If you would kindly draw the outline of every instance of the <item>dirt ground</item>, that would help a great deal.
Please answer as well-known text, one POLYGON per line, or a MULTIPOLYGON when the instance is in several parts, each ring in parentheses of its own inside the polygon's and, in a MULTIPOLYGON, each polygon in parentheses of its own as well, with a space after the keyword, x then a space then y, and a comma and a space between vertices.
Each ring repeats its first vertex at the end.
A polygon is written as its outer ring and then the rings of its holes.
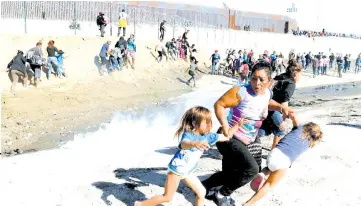
MULTIPOLYGON (((107 39, 102 39, 98 37, 91 38, 73 37, 48 37, 43 39, 45 46, 48 39, 55 39, 57 48, 65 51, 65 66, 69 79, 57 79, 53 78, 49 81, 45 77, 45 73, 42 73, 42 81, 39 88, 31 87, 25 90, 19 82, 17 86, 17 94, 13 95, 9 93, 10 83, 6 71, 0 72, 1 86, 1 132, 2 154, 15 154, 28 150, 52 147, 54 143, 68 138, 79 129, 84 129, 84 125, 91 127, 97 127, 97 123, 109 121, 113 112, 122 111, 128 108, 139 108, 182 94, 192 89, 184 83, 188 76, 185 71, 189 64, 183 60, 171 61, 163 61, 160 65, 154 60, 153 53, 154 42, 144 42, 138 43, 136 69, 126 68, 120 72, 115 72, 110 76, 99 76, 97 69, 99 63, 97 56, 102 45, 107 39)), ((6 37, 8 41, 2 43, 12 48, 14 52, 4 54, 7 58, 0 61, 2 68, 6 68, 7 62, 12 59, 12 54, 16 53, 16 49, 26 50, 31 48, 41 37, 24 36, 22 37, 6 37)), ((205 72, 209 71, 201 62, 200 69, 205 72)), ((112 48, 118 38, 110 37, 112 41, 112 48)), ((46 53, 45 47, 43 44, 43 52, 46 53)))

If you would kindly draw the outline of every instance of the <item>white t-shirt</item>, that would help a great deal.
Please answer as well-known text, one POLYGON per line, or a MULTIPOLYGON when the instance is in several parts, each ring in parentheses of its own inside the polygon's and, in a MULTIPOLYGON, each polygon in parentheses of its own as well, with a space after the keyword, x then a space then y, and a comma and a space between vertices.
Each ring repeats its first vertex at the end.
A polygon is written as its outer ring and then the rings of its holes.
POLYGON ((127 18, 127 14, 124 12, 120 12, 119 15, 119 19, 125 19, 126 21, 127 18))

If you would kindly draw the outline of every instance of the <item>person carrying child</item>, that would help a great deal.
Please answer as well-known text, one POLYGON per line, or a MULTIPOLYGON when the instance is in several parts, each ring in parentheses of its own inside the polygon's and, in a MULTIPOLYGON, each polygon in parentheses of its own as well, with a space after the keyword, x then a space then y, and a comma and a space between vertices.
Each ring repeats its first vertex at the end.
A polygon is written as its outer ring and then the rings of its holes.
POLYGON ((280 182, 285 176, 286 172, 291 166, 298 157, 309 149, 314 147, 316 145, 322 140, 323 136, 320 126, 315 123, 311 122, 304 124, 299 124, 295 117, 294 113, 290 113, 289 116, 292 121, 294 126, 293 130, 280 140, 274 149, 272 149, 268 157, 267 163, 267 167, 263 169, 261 173, 251 182, 251 188, 257 192, 242 206, 252 206, 274 188, 274 186, 280 182), (269 176, 265 182, 263 183, 265 176, 269 176))
POLYGON ((163 195, 155 196, 147 200, 140 202, 136 201, 134 206, 146 206, 157 205, 171 201, 178 188, 180 181, 183 179, 188 186, 196 193, 196 205, 199 206, 204 205, 206 190, 198 178, 193 174, 204 151, 217 142, 224 141, 228 141, 234 132, 241 126, 248 121, 242 119, 230 129, 228 137, 222 134, 210 133, 212 126, 212 114, 207 108, 200 106, 196 106, 186 111, 181 120, 180 126, 176 132, 175 137, 181 137, 177 152, 175 154, 168 165, 168 173, 165 185, 165 191, 163 195))

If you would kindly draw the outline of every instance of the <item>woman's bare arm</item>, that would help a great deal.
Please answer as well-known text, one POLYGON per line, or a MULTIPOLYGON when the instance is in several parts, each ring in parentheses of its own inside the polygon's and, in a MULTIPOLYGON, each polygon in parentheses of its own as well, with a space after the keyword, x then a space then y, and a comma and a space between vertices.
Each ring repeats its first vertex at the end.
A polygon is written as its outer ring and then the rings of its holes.
POLYGON ((222 128, 224 135, 228 137, 229 126, 226 117, 225 112, 225 108, 235 107, 241 102, 241 98, 238 92, 241 86, 237 86, 230 89, 218 99, 214 105, 215 112, 216 116, 222 127, 222 128))

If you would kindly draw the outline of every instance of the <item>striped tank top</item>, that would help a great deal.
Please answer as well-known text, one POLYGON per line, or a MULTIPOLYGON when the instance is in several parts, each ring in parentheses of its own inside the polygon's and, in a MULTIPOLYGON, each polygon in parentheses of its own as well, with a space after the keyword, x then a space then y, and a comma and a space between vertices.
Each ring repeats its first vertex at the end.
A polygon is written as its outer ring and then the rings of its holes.
POLYGON ((241 85, 241 86, 238 92, 241 98, 241 102, 234 108, 230 108, 229 114, 227 118, 229 126, 232 127, 239 122, 241 118, 247 119, 250 123, 245 124, 241 127, 235 132, 234 137, 246 144, 249 144, 255 141, 258 131, 262 124, 262 121, 267 118, 268 112, 268 105, 271 98, 271 93, 269 89, 266 89, 265 94, 259 95, 255 94, 252 89, 251 85, 247 84, 248 85, 241 85))

